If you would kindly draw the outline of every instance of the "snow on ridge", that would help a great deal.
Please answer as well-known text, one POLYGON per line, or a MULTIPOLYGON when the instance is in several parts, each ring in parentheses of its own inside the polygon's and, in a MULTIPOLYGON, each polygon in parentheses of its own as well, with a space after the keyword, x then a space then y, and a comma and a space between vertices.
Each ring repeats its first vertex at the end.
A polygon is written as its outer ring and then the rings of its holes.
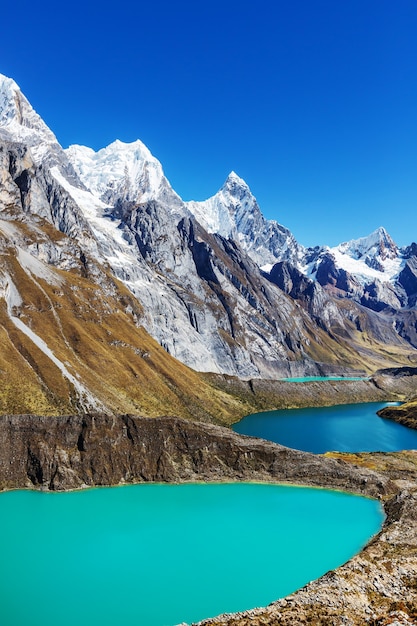
POLYGON ((376 279, 382 282, 392 282, 398 275, 405 264, 405 260, 399 257, 386 260, 383 266, 383 270, 374 269, 367 264, 364 260, 355 258, 344 252, 338 247, 327 250, 334 256, 336 266, 344 270, 358 278, 359 282, 363 284, 376 279))
POLYGON ((114 192, 122 193, 127 200, 145 202, 156 198, 165 179, 160 162, 154 157, 146 146, 139 140, 129 143, 117 140, 96 152, 92 149, 84 146, 73 145, 66 149, 65 152, 84 185, 97 197, 102 198, 114 192))
POLYGON ((61 173, 58 167, 54 166, 50 171, 53 176, 57 181, 71 196, 81 210, 85 218, 91 226, 94 233, 99 240, 104 240, 108 237, 115 239, 118 235, 120 244, 123 240, 124 245, 129 245, 122 238, 122 233, 117 227, 120 221, 114 221, 110 218, 105 216, 110 207, 89 191, 84 190, 74 187, 61 173))
POLYGON ((54 134, 48 127, 31 105, 20 89, 16 82, 12 79, 0 74, 0 129, 5 132, 8 139, 20 142, 26 142, 32 148, 32 152, 35 162, 41 162, 45 151, 39 148, 39 144, 46 142, 48 144, 58 144, 57 140, 54 134))
POLYGON ((236 230, 235 224, 231 217, 230 212, 226 209, 224 199, 219 191, 216 195, 204 201, 190 201, 185 203, 188 209, 194 216, 197 221, 210 233, 219 234, 226 238, 232 237, 236 230))
POLYGON ((393 282, 397 277, 402 268, 404 267, 405 261, 402 257, 397 246, 383 226, 379 227, 367 236, 346 242, 332 248, 327 248, 327 252, 333 255, 337 267, 343 269, 356 277, 363 285, 370 280, 378 280, 382 282, 393 282))
POLYGON ((351 256, 355 255, 357 259, 369 252, 376 253, 381 249, 389 249, 389 255, 392 259, 397 253, 397 246, 384 227, 380 227, 364 238, 363 237, 340 244, 336 247, 343 253, 347 253, 351 256))
POLYGON ((249 187, 245 181, 232 171, 228 176, 219 191, 208 199, 203 201, 189 201, 185 203, 188 209, 206 230, 210 233, 215 233, 227 238, 237 238, 239 230, 236 221, 237 213, 250 215, 256 203, 255 199, 251 192, 249 187))
POLYGON ((223 188, 229 185, 230 184, 236 184, 248 190, 249 190, 249 187, 245 180, 238 176, 235 171, 232 170, 229 174, 223 186, 223 188))
POLYGON ((101 252, 98 261, 106 260, 114 268, 123 269, 129 272, 137 263, 135 253, 128 241, 124 238, 123 230, 119 228, 121 221, 108 216, 108 212, 111 207, 103 202, 89 191, 82 190, 73 186, 66 180, 57 167, 53 167, 50 171, 57 181, 70 195, 80 208, 82 213, 89 224, 100 247, 101 252))
POLYGON ((16 99, 17 95, 20 90, 17 84, 13 79, 9 78, 2 74, 0 74, 0 125, 5 125, 13 120, 16 115, 16 99))

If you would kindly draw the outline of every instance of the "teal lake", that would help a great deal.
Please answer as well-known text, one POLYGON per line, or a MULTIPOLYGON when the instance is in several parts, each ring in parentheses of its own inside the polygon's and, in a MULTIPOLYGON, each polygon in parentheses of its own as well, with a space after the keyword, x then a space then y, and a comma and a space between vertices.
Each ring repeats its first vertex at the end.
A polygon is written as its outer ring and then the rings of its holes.
POLYGON ((329 451, 354 452, 364 452, 379 451, 388 452, 406 449, 417 449, 417 431, 378 416, 375 412, 390 403, 364 403, 358 404, 271 411, 249 415, 233 426, 233 430, 241 434, 263 438, 296 449, 317 453, 323 453, 329 451))
POLYGON ((261 484, 235 483, 170 485, 148 484, 60 493, 13 491, 0 494, 0 624, 11 626, 167 626, 263 605, 286 595, 349 559, 379 530, 383 521, 383 512, 378 502, 358 496, 326 490, 261 484))

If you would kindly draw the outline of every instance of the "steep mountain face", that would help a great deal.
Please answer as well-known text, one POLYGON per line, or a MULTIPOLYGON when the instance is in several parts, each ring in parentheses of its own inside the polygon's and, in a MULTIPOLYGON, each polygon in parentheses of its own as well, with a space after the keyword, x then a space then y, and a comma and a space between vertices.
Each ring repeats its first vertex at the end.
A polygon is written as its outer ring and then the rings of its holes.
MULTIPOLYGON (((0 393, 0 412, 54 414, 64 414, 77 410, 87 410, 122 413, 127 411, 152 416, 175 412, 183 417, 215 420, 234 416, 239 403, 213 388, 200 376, 169 355, 143 328, 144 310, 138 301, 126 287, 112 275, 107 264, 103 263, 82 244, 84 240, 76 235, 67 235, 54 226, 54 216, 65 201, 72 207, 72 200, 58 184, 43 187, 43 175, 31 160, 30 152, 20 144, 0 144, 0 178, 3 182, 0 189, 0 364, 2 383, 0 393), (24 196, 14 178, 19 181, 23 171, 27 173, 28 187, 34 194, 36 208, 43 206, 43 211, 30 212, 30 196, 24 196)), ((82 226, 74 222, 73 231, 82 232, 82 226)))
POLYGON ((384 228, 380 228, 367 237, 341 244, 334 248, 325 248, 309 251, 306 267, 307 274, 317 281, 330 292, 340 297, 350 297, 367 307, 377 311, 392 309, 399 310, 414 307, 416 299, 415 264, 417 259, 413 246, 400 250, 384 228))
MULTIPOLYGON (((76 403, 122 410, 167 411, 186 404, 196 396, 197 414, 207 387, 175 358, 197 371, 224 373, 246 378, 373 370, 414 359, 413 316, 398 317, 396 311, 373 311, 361 301, 365 293, 363 282, 335 264, 328 272, 335 284, 325 282, 324 250, 304 250, 285 227, 264 219, 246 183, 231 173, 221 191, 203 205, 183 202, 166 179, 160 164, 140 141, 128 145, 118 141, 97 152, 76 145, 64 151, 13 82, 3 78, 0 84, 0 220, 4 255, 2 280, 4 336, 10 352, 16 349, 32 372, 42 398, 50 397, 54 370, 62 387, 51 405, 76 403), (51 335, 42 320, 47 319, 54 330, 51 335), (341 299, 344 291, 350 296, 358 288, 358 296, 341 299), (43 368, 52 372, 47 382, 43 378, 43 368), (110 382, 97 382, 101 372, 110 382), (47 308, 49 317, 39 314, 47 308)), ((416 263, 412 245, 403 264, 398 264, 398 282, 408 303, 415 299, 416 263)), ((381 262, 397 263, 387 245, 376 247, 381 262)), ((327 249, 328 264, 335 256, 327 249)), ((382 272, 368 265, 370 272, 382 272)))
POLYGON ((59 148, 58 142, 55 136, 32 107, 15 82, 10 78, 0 75, 0 118, 1 122, 0 131, 3 139, 24 143, 32 148, 32 156, 35 162, 39 164, 48 153, 56 147, 59 148))
POLYGON ((255 198, 246 183, 232 171, 218 194, 203 202, 187 202, 187 207, 195 217, 208 231, 236 241, 266 273, 270 272, 275 264, 288 263, 299 272, 299 288, 303 288, 306 276, 315 281, 331 295, 340 298, 349 298, 374 311, 381 311, 389 309, 401 310, 415 306, 417 298, 415 265, 417 261, 415 243, 405 249, 400 249, 382 226, 366 237, 343 243, 333 248, 321 247, 305 249, 297 243, 290 231, 274 221, 264 219, 255 198))
POLYGON ((390 274, 397 269, 397 264, 391 262, 397 260, 398 252, 398 247, 383 227, 380 227, 369 236, 348 242, 340 244, 337 249, 341 255, 346 255, 352 259, 359 260, 372 269, 390 274))
MULTIPOLYGON (((143 323, 147 329, 169 353, 197 370, 221 372, 247 377, 288 371, 286 350, 282 348, 282 337, 277 333, 273 319, 277 316, 261 291, 253 294, 245 285, 250 282, 255 285, 254 273, 262 281, 258 268, 252 263, 247 270, 244 264, 250 262, 238 248, 233 250, 234 256, 224 250, 225 242, 219 237, 211 237, 193 220, 187 208, 172 190, 162 173, 160 165, 141 144, 123 145, 119 141, 97 155, 97 162, 113 161, 116 151, 136 157, 130 171, 136 171, 137 175, 127 175, 127 163, 113 174, 111 169, 102 171, 100 165, 87 175, 86 170, 74 163, 75 168, 82 173, 84 183, 100 194, 100 208, 96 204, 95 216, 89 216, 97 237, 105 242, 106 258, 114 273, 124 282, 144 307, 143 323), (151 169, 158 174, 151 177, 142 175, 151 169), (269 308, 269 320, 264 320, 263 311, 269 308), (96 184, 96 171, 101 174, 100 185, 96 184)), ((76 199, 80 193, 61 178, 61 182, 76 199)), ((283 295, 277 291, 276 299, 277 309, 283 295)), ((301 348, 296 356, 301 360, 305 358, 301 348)), ((294 306, 287 301, 283 311, 294 306)), ((74 158, 74 149, 70 148, 70 158, 74 158)))
POLYGON ((130 202, 143 204, 153 200, 158 200, 164 203, 169 203, 172 212, 179 208, 181 215, 184 209, 182 200, 174 191, 164 175, 160 162, 153 156, 145 145, 139 140, 128 144, 118 140, 95 153, 91 148, 75 145, 70 146, 65 153, 81 180, 90 191, 108 205, 113 206, 118 202, 130 202))
POLYGON ((215 233, 225 238, 237 241, 253 260, 262 268, 269 268, 277 261, 288 261, 297 266, 304 254, 304 249, 295 239, 290 231, 273 220, 266 220, 262 214, 256 200, 245 181, 232 171, 219 192, 204 202, 186 202, 188 208, 195 217, 209 233, 215 233))

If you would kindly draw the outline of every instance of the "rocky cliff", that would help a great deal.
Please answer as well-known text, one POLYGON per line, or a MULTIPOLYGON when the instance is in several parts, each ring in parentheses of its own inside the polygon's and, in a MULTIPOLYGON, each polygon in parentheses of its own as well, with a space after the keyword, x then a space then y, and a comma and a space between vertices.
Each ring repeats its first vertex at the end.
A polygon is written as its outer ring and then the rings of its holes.
POLYGON ((48 418, 30 415, 0 416, 0 484, 3 488, 33 487, 52 490, 63 490, 98 485, 113 485, 146 481, 167 482, 227 480, 263 480, 283 482, 298 482, 319 486, 331 486, 356 491, 374 496, 383 495, 387 490, 387 482, 368 470, 358 471, 344 464, 260 440, 243 437, 219 426, 194 423, 174 417, 149 418, 85 414, 48 418))

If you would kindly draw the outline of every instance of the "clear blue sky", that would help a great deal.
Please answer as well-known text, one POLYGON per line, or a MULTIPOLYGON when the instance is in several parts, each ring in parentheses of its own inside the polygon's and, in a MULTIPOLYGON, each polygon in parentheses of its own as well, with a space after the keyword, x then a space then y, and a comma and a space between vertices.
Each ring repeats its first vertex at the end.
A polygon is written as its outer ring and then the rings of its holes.
POLYGON ((177 0, 101 2, 73 0, 67 3, 22 1, 1 8, 0 72, 13 77, 64 147, 74 142, 100 149, 117 138, 127 142, 140 138, 160 160, 172 185, 184 199, 205 199, 216 192, 232 169, 248 182, 265 215, 290 228, 301 244, 332 244, 365 235, 383 224, 401 246, 417 240, 417 0, 211 0, 206 2, 177 0))

